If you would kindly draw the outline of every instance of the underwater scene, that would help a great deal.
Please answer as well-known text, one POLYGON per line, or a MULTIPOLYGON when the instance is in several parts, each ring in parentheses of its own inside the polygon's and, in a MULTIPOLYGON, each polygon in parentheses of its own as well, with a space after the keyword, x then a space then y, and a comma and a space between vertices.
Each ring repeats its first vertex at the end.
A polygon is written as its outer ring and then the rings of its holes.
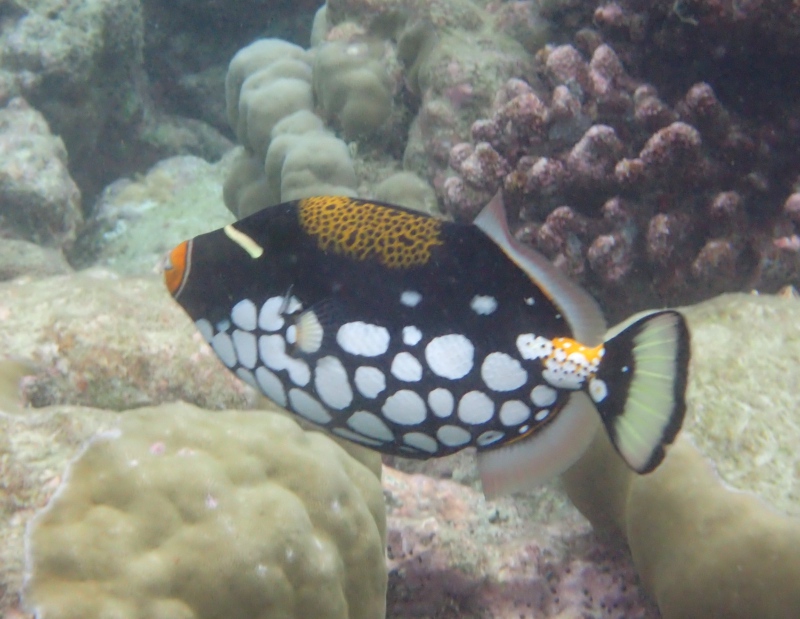
POLYGON ((0 618, 26 619, 799 619, 800 607, 800 3, 789 0, 33 0, 0 0, 0 618))

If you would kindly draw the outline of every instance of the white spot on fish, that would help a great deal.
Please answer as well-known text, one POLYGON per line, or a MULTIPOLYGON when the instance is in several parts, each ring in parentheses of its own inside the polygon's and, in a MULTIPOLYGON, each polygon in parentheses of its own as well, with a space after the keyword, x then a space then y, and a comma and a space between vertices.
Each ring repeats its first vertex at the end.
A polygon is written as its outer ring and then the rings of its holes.
POLYGON ((524 299, 524 302, 529 306, 533 306, 535 303, 535 301, 533 297, 528 297, 524 299))
POLYGON ((296 385, 305 386, 310 380, 310 370, 308 364, 301 360, 291 357, 285 353, 285 341, 281 335, 261 335, 258 342, 259 354, 263 363, 269 368, 273 370, 286 370, 290 378, 296 385))
POLYGON ((545 369, 542 373, 543 378, 553 386, 558 388, 575 390, 580 388, 582 384, 582 380, 578 375, 576 377, 574 364, 569 362, 561 363, 554 359, 548 359, 545 363, 545 369))
POLYGON ((504 403, 501 407, 499 413, 499 417, 502 424, 508 426, 514 426, 524 422, 530 417, 531 412, 529 407, 519 400, 512 400, 504 403))
POLYGON ((542 421, 550 414, 550 410, 548 409, 544 409, 539 411, 534 415, 534 420, 538 422, 542 421))
POLYGON ((443 425, 437 431, 437 439, 446 446, 455 447, 467 444, 471 439, 471 434, 463 428, 452 425, 443 425))
POLYGON ((401 293, 400 300, 401 304, 412 308, 416 306, 420 303, 422 299, 422 295, 418 292, 413 290, 408 290, 401 293))
POLYGON ((340 360, 333 356, 327 356, 318 360, 315 369, 314 385, 318 395, 325 404, 331 408, 339 410, 346 408, 352 402, 353 394, 346 370, 340 360))
POLYGON ((402 335, 403 341, 406 345, 410 346, 414 346, 419 343, 422 338, 422 333, 417 327, 413 326, 407 326, 403 328, 402 335))
POLYGON ((210 343, 214 332, 213 327, 210 322, 206 319, 200 319, 195 322, 195 326, 202 336, 206 342, 210 343))
POLYGON ((422 367, 418 360, 411 354, 407 352, 401 352, 396 355, 393 360, 391 366, 391 373, 399 380, 407 382, 415 382, 421 380, 422 376, 422 367))
POLYGON ((324 407, 314 398, 303 390, 296 388, 292 388, 289 392, 289 402, 292 409, 298 414, 313 422, 320 424, 325 424, 331 421, 332 417, 324 407))
POLYGON ((236 365, 237 359, 235 350, 230 336, 224 332, 217 332, 212 338, 210 343, 214 351, 223 363, 230 368, 236 365))
POLYGON ((384 354, 388 349, 390 338, 388 330, 384 327, 359 321, 344 324, 339 328, 336 338, 338 343, 344 351, 354 355, 373 357, 384 354))
POLYGON ((418 424, 425 420, 427 413, 425 403, 422 399, 416 392, 404 389, 396 392, 387 398, 381 410, 386 418, 396 423, 406 425, 413 425, 418 424))
POLYGON ((232 339, 236 352, 239 363, 243 366, 250 369, 255 367, 257 360, 257 343, 256 336, 252 333, 237 329, 232 334, 232 339))
POLYGON ((437 388, 428 393, 428 404, 436 417, 445 418, 449 416, 453 413, 455 403, 453 394, 448 390, 444 388, 437 388))
POLYGON ((479 391, 473 390, 463 395, 459 402, 457 414, 460 420, 465 423, 472 424, 481 424, 489 421, 492 417, 494 410, 494 403, 487 395, 479 391))
POLYGON ((498 303, 494 297, 487 295, 475 295, 470 303, 470 306, 474 312, 480 315, 490 315, 497 309, 498 303))
POLYGON ((347 421, 347 425, 355 431, 372 438, 384 441, 391 441, 395 438, 389 427, 377 416, 371 413, 364 411, 356 411, 347 421))
POLYGON ((257 317, 258 313, 256 309, 256 304, 249 299, 243 299, 235 305, 231 311, 231 319, 236 326, 247 331, 251 331, 256 328, 257 317))
POLYGON ((355 371, 354 380, 355 385, 358 390, 364 397, 372 399, 376 397, 386 388, 386 382, 385 375, 379 369, 368 366, 361 366, 355 371))
POLYGON ((297 333, 295 325, 290 325, 286 330, 286 340, 288 344, 292 345, 296 344, 297 338, 297 333))
POLYGON ((488 354, 481 367, 481 375, 484 382, 489 388, 495 391, 510 391, 518 388, 525 384, 528 378, 528 374, 522 367, 519 361, 504 353, 498 352, 488 354))
POLYGON ((470 340, 461 334, 449 334, 435 338, 425 347, 425 358, 431 370, 439 376, 454 380, 464 377, 473 368, 474 347, 470 340))
POLYGON ((607 396, 608 392, 606 382, 600 379, 594 378, 589 381, 589 392, 591 397, 594 402, 599 403, 603 401, 607 396))
POLYGON ((550 355, 553 349, 553 345, 551 341, 541 336, 535 336, 529 332, 528 334, 522 334, 517 337, 516 344, 521 357, 527 360, 533 360, 545 358, 550 355))
POLYGON ((531 400, 536 407, 544 407, 552 405, 557 400, 557 391, 551 387, 544 385, 538 385, 533 388, 530 394, 531 400))
POLYGON ((435 439, 425 434, 418 432, 413 432, 403 435, 403 441, 407 444, 431 454, 435 453, 438 449, 438 445, 435 439))
POLYGON ((282 328, 284 324, 284 318, 280 315, 280 311, 284 304, 284 297, 278 296, 267 299, 261 307, 258 318, 258 327, 263 330, 273 332, 282 328))
POLYGON ((257 309, 254 303, 249 299, 245 299, 238 302, 231 310, 231 318, 234 324, 246 331, 251 331, 255 329, 257 324, 257 309))
POLYGON ((285 407, 287 403, 286 393, 283 385, 279 378, 272 372, 261 366, 255 370, 255 376, 261 391, 265 396, 280 406, 285 407))

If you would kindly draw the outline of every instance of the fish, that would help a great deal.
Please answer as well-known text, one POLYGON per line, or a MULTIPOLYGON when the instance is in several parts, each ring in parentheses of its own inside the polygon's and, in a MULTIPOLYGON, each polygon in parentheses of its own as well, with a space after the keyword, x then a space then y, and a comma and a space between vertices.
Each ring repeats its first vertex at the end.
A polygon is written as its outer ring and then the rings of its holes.
POLYGON ((305 198, 269 207, 224 227, 178 244, 164 260, 164 284, 229 371, 276 403, 333 435, 386 454, 424 459, 449 455, 469 447, 476 448, 480 475, 486 496, 526 490, 566 470, 579 459, 602 425, 615 449, 631 469, 644 475, 657 467, 682 426, 691 342, 685 319, 677 310, 665 309, 640 315, 607 338, 605 320, 596 301, 537 251, 517 241, 508 229, 502 195, 498 193, 471 223, 452 222, 386 203, 339 196, 305 198))

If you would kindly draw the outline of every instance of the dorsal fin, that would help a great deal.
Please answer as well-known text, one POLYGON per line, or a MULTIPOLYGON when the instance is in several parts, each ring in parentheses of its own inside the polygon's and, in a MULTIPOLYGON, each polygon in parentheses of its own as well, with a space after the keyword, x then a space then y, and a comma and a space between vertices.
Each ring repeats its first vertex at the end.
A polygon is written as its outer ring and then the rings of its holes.
POLYGON ((594 299, 560 272, 547 258, 531 248, 521 244, 512 236, 508 227, 501 192, 498 192, 475 219, 474 224, 495 242, 513 262, 517 264, 550 299, 563 314, 572 329, 575 339, 588 346, 595 346, 602 343, 606 327, 605 321, 599 307, 594 299))

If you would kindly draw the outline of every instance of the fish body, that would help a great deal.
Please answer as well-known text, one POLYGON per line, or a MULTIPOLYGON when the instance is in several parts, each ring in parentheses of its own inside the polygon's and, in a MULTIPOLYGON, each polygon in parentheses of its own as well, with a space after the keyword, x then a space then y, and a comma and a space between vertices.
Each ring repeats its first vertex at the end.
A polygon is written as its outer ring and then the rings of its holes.
POLYGON ((602 421, 621 456, 637 471, 646 472, 658 465, 682 423, 688 356, 688 332, 680 314, 669 310, 646 316, 604 343, 605 324, 596 303, 537 253, 516 243, 508 231, 499 194, 471 225, 447 222, 391 205, 342 197, 309 198, 270 207, 224 228, 184 242, 171 252, 164 271, 168 288, 228 369, 279 405, 339 436, 385 453, 415 458, 440 457, 471 446, 477 447, 484 490, 489 494, 525 488, 564 470, 582 454, 602 421))

